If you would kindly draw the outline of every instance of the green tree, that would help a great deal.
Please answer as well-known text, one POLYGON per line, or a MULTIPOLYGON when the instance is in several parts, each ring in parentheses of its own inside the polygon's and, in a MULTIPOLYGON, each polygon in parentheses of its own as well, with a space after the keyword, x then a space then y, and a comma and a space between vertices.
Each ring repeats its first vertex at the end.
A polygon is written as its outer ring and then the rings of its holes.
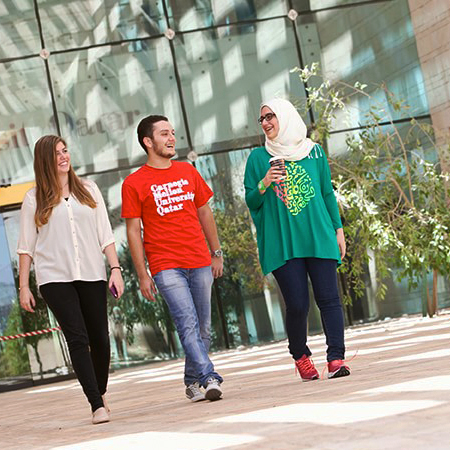
POLYGON ((125 290, 123 296, 118 300, 109 300, 108 305, 108 312, 113 321, 119 307, 121 313, 123 324, 126 330, 126 339, 129 344, 133 344, 135 337, 135 326, 139 324, 151 326, 154 330, 159 341, 164 344, 164 353, 176 356, 177 351, 173 337, 173 333, 175 330, 168 308, 165 302, 158 293, 156 302, 150 302, 143 298, 140 292, 138 279, 135 272, 129 248, 126 244, 122 244, 119 251, 119 257, 123 270, 123 275, 125 286, 125 290))
MULTIPOLYGON (((26 344, 24 339, 17 339, 13 340, 0 342, 0 377, 7 377, 18 376, 30 373, 30 369, 26 344)), ((11 311, 9 312, 7 324, 3 334, 7 336, 23 333, 23 325, 20 306, 16 300, 12 305, 11 311)))
MULTIPOLYGON (((264 287, 265 280, 259 265, 256 242, 252 232, 250 215, 241 198, 235 197, 233 203, 227 203, 226 209, 215 207, 214 215, 219 232, 221 244, 224 254, 224 271, 223 278, 215 281, 217 285, 217 300, 223 302, 223 313, 226 317, 227 329, 238 327, 241 343, 248 344, 249 340, 244 308, 244 296, 259 293, 264 287), (237 320, 233 321, 232 316, 236 316, 237 320)), ((235 344, 232 331, 229 335, 230 345, 235 344)))
MULTIPOLYGON (((35 277, 34 271, 30 271, 29 282, 30 289, 36 301, 36 305, 34 309, 34 313, 27 312, 20 308, 17 303, 17 306, 21 315, 24 333, 25 332, 40 330, 50 327, 50 324, 48 312, 46 304, 40 296, 35 277)), ((39 350, 39 342, 43 339, 49 339, 53 336, 50 332, 45 334, 37 335, 24 338, 26 343, 32 347, 39 367, 39 373, 42 379, 43 377, 43 366, 39 350)), ((13 268, 15 278, 18 283, 18 270, 15 264, 13 268)))
POLYGON ((386 293, 385 277, 391 272, 398 280, 407 279, 411 287, 417 287, 420 281, 426 286, 429 272, 433 273, 432 295, 428 294, 427 311, 431 317, 437 310, 437 274, 446 275, 450 269, 450 242, 448 232, 450 228, 449 199, 449 176, 439 162, 448 159, 444 148, 437 144, 431 125, 408 118, 408 105, 394 96, 385 85, 371 86, 371 94, 366 92, 367 86, 358 82, 351 85, 344 82, 331 82, 322 78, 317 63, 303 69, 295 68, 302 82, 311 84, 308 88, 309 98, 302 106, 306 110, 313 108, 316 118, 314 139, 325 144, 333 128, 337 114, 350 113, 349 105, 355 106, 355 99, 363 99, 365 104, 372 104, 364 116, 364 126, 361 130, 347 133, 346 142, 348 150, 344 155, 329 158, 348 243, 348 259, 351 263, 344 264, 342 269, 356 297, 362 296, 364 285, 362 276, 369 261, 369 254, 373 256, 377 269, 378 297, 383 299, 386 293), (382 98, 382 103, 376 100, 382 98))

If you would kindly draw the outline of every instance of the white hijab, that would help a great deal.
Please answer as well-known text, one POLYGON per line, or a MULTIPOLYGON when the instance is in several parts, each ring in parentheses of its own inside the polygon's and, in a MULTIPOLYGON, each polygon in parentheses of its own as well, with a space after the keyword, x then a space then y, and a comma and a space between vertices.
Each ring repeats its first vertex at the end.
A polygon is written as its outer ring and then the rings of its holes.
POLYGON ((277 98, 261 104, 261 109, 265 106, 269 107, 275 114, 278 120, 279 126, 279 132, 275 139, 271 140, 266 136, 265 147, 269 154, 273 156, 279 156, 288 161, 295 161, 300 160, 308 156, 311 150, 316 144, 316 143, 306 137, 307 130, 304 122, 291 102, 287 100, 277 98))

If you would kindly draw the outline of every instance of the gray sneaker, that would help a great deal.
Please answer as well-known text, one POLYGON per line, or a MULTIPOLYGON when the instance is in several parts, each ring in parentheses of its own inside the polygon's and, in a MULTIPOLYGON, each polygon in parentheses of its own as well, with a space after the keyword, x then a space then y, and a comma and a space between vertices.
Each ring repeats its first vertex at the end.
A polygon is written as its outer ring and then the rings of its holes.
POLYGON ((207 384, 205 392, 205 398, 210 401, 213 401, 221 399, 222 395, 222 389, 221 389, 219 380, 216 379, 211 377, 207 380, 207 384))
POLYGON ((200 401, 205 400, 205 395, 200 389, 199 383, 197 382, 196 382, 186 387, 185 394, 186 392, 186 397, 192 401, 192 402, 196 402, 200 401))

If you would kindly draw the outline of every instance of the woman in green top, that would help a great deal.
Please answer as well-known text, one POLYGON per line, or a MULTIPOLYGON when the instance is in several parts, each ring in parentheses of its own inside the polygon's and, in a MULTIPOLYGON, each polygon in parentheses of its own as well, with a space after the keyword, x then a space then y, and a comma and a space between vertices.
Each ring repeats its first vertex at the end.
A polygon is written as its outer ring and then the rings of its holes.
POLYGON ((254 149, 247 162, 245 176, 246 201, 256 227, 260 261, 264 274, 272 272, 280 287, 286 306, 286 326, 290 350, 302 379, 306 381, 318 379, 319 375, 310 357, 311 353, 307 345, 307 319, 309 304, 307 276, 311 279, 316 302, 320 310, 327 345, 328 377, 333 378, 349 375, 351 370, 344 363, 344 317, 337 284, 337 268, 345 254, 345 241, 338 208, 331 181, 330 171, 326 156, 321 146, 306 138, 306 126, 293 105, 288 100, 274 99, 262 105, 259 121, 266 136, 265 146, 254 149), (269 160, 274 157, 281 159, 281 165, 270 165, 269 160))

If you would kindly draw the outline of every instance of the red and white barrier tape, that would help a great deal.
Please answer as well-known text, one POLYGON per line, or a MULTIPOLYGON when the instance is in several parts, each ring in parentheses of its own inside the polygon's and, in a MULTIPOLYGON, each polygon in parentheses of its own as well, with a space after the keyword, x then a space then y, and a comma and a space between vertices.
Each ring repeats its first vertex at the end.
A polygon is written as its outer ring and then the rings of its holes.
POLYGON ((21 338, 29 337, 57 331, 61 331, 61 327, 52 327, 54 328, 49 328, 45 329, 22 333, 16 335, 6 336, 0 336, 0 341, 6 341, 21 338))

